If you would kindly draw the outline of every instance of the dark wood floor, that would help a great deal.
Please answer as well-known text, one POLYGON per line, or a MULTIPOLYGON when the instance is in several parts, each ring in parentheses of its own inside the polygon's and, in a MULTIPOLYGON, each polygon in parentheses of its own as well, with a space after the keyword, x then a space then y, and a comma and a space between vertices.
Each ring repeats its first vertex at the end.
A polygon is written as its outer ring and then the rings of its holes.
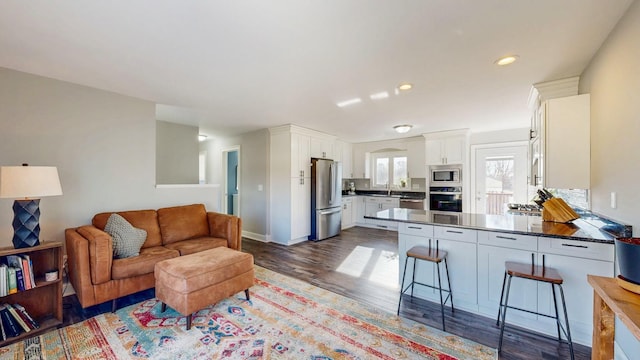
MULTIPOLYGON (((356 227, 344 231, 337 237, 317 242, 306 242, 290 246, 286 246, 243 239, 243 250, 254 255, 256 265, 303 280, 317 286, 393 313, 397 310, 399 290, 394 282, 398 275, 397 254, 397 233, 383 230, 356 227)), ((567 344, 558 344, 557 339, 536 334, 509 326, 505 331, 505 335, 501 359, 570 359, 567 344)), ((466 338, 491 347, 497 347, 499 330, 495 325, 495 320, 455 309, 455 314, 445 311, 447 332, 466 338)), ((401 306, 401 316, 441 329, 440 305, 418 299, 410 301, 406 297, 401 306)), ((64 325, 75 323, 110 310, 110 302, 82 310, 75 296, 64 297, 64 325)), ((118 300, 118 307, 129 305, 155 296, 152 289, 118 300)), ((590 347, 574 344, 575 359, 591 359, 590 347)))
MULTIPOLYGON (((397 258, 397 233, 384 230, 356 227, 344 231, 336 237, 317 242, 306 242, 290 246, 259 242, 247 239, 243 240, 243 251, 254 254, 256 265, 306 281, 317 286, 382 309, 395 313, 397 309, 399 293, 397 286, 397 262, 388 261, 390 256, 397 258), (388 274, 383 279, 393 279, 391 284, 383 285, 379 282, 381 274, 388 274), (354 270, 358 273, 362 269, 360 276, 346 275, 344 271, 354 270), (355 253, 369 258, 365 261, 356 257, 355 253), (356 266, 350 266, 349 262, 356 262, 356 266), (370 280, 373 276, 377 281, 370 280)), ((513 327, 506 327, 501 359, 570 359, 568 345, 558 343, 556 338, 536 334, 513 327)), ((495 320, 456 309, 454 315, 448 308, 445 313, 446 331, 494 348, 498 346, 499 330, 495 324, 495 320)), ((439 304, 415 299, 411 302, 406 296, 401 307, 401 316, 417 321, 438 329, 442 328, 439 304)), ((589 347, 574 344, 575 359, 591 359, 591 352, 589 347)))

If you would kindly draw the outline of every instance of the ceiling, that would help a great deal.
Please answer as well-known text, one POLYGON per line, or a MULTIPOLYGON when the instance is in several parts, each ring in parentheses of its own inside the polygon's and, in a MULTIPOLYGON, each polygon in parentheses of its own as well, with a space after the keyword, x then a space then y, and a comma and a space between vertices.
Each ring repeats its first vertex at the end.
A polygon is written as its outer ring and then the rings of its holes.
POLYGON ((282 0, 192 1, 140 0, 136 1, 6 0, 0 7, 0 66, 111 91, 156 102, 160 120, 197 125, 209 136, 230 136, 267 127, 291 123, 336 135, 346 141, 357 142, 395 138, 392 125, 407 123, 415 126, 405 137, 440 130, 464 128, 480 131, 527 127, 529 123, 528 96, 532 84, 580 75, 633 0, 282 0), (518 62, 500 68, 493 63, 498 57, 519 54, 518 62), (395 95, 394 88, 402 81, 415 84, 413 90, 395 95), (335 103, 359 96, 363 102, 340 109, 335 103), (372 101, 368 95, 387 90, 391 95, 386 99, 372 101))

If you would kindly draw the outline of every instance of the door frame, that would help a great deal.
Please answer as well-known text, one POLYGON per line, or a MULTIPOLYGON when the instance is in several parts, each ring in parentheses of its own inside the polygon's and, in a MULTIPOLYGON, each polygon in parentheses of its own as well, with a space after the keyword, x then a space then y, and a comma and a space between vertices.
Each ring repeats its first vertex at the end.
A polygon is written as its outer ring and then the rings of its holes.
MULTIPOLYGON (((528 160, 529 148, 529 142, 525 140, 520 141, 516 141, 495 143, 479 144, 471 145, 470 150, 470 168, 471 180, 469 196, 474 198, 469 199, 470 209, 471 207, 471 213, 475 213, 477 212, 475 199, 477 178, 476 169, 477 168, 476 163, 476 151, 478 150, 510 147, 525 146, 527 150, 527 158, 528 160)), ((528 163, 525 163, 525 166, 528 166, 528 163)))
POLYGON ((223 185, 221 197, 221 204, 222 202, 221 211, 222 213, 227 214, 228 212, 228 195, 229 195, 227 191, 228 187, 228 153, 232 152, 237 151, 238 155, 237 185, 238 189, 238 209, 237 213, 240 218, 241 211, 241 193, 242 185, 241 166, 241 145, 234 145, 232 146, 226 147, 221 150, 222 162, 222 181, 223 185))

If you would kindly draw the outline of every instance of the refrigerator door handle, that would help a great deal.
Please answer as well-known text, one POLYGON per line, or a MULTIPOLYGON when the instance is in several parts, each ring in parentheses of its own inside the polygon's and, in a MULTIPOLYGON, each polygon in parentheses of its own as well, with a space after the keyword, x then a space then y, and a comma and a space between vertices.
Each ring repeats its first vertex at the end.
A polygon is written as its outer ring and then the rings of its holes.
POLYGON ((330 173, 330 182, 331 180, 330 187, 331 189, 329 203, 334 205, 335 197, 336 190, 335 173, 334 169, 335 165, 336 164, 332 162, 329 167, 330 173))
POLYGON ((324 211, 320 211, 319 214, 322 215, 328 215, 337 213, 341 211, 341 208, 338 208, 336 209, 324 211))

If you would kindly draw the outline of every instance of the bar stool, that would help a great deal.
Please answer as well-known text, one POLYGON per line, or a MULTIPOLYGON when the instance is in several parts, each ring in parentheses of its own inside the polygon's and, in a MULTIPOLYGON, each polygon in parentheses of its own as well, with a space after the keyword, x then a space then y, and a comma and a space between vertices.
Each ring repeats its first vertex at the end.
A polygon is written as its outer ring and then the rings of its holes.
POLYGON ((570 350, 571 359, 574 359, 574 354, 565 299, 562 285, 564 281, 556 269, 546 267, 544 254, 543 257, 542 266, 536 266, 534 263, 534 256, 532 253, 532 260, 531 264, 527 264, 507 261, 505 264, 505 272, 503 280, 498 316, 496 325, 500 327, 500 336, 499 340, 498 353, 500 353, 502 345, 507 308, 509 308, 554 319, 556 320, 558 340, 562 344, 561 329, 567 339, 570 350), (554 302, 555 316, 540 313, 508 305, 510 287, 512 277, 528 279, 551 284, 554 302), (561 324, 558 313, 558 304, 555 287, 559 287, 565 320, 566 328, 561 324), (505 293, 505 283, 506 285, 506 296, 505 293))
POLYGON ((414 286, 416 284, 439 290, 440 294, 440 298, 443 332, 445 330, 444 306, 449 299, 452 314, 454 311, 451 288, 447 263, 447 251, 440 251, 438 247, 438 242, 436 239, 436 247, 434 250, 431 246, 431 240, 429 240, 429 246, 415 246, 409 249, 406 254, 407 258, 405 264, 401 286, 401 290, 397 313, 399 315, 402 298, 403 294, 411 287, 411 298, 413 298, 414 286), (438 287, 418 282, 415 281, 416 264, 417 260, 427 261, 433 263, 437 270, 438 278, 438 287), (410 258, 413 258, 413 271, 411 283, 403 290, 407 266, 410 258), (448 289, 442 289, 441 279, 440 264, 444 262, 447 280, 448 289), (443 291, 448 293, 446 298, 443 299, 443 291))

